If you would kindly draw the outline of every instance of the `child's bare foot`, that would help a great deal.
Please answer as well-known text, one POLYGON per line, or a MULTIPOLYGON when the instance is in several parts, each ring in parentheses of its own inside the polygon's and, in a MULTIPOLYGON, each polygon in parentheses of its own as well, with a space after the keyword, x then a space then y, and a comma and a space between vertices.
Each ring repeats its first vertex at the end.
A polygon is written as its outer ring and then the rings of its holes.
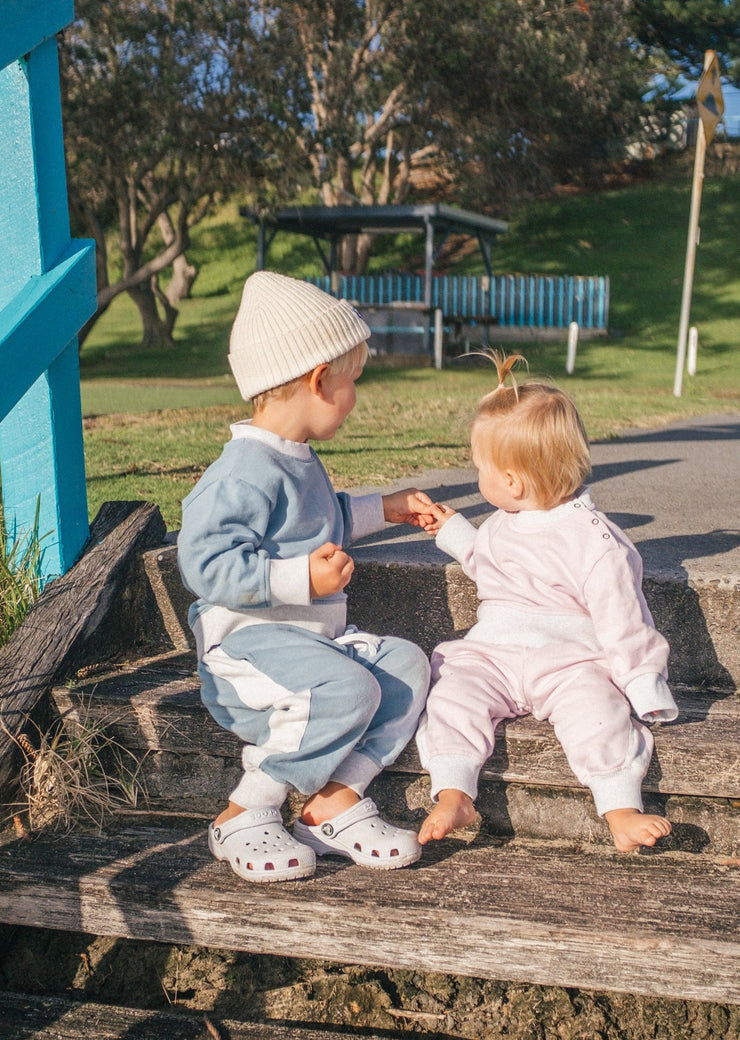
POLYGON ((624 852, 634 851, 641 846, 654 846, 659 838, 666 836, 671 832, 672 826, 667 819, 654 815, 646 815, 633 808, 628 808, 609 811, 605 814, 605 818, 610 828, 617 851, 624 852))
POLYGON ((474 823, 477 814, 472 799, 464 792, 454 789, 446 789, 439 792, 437 804, 424 821, 418 835, 419 843, 423 845, 432 840, 438 840, 443 838, 453 830, 474 823))
POLYGON ((229 800, 228 807, 221 812, 214 821, 214 826, 218 826, 225 823, 236 816, 245 811, 246 808, 229 800))
POLYGON ((309 797, 303 807, 301 814, 301 820, 304 824, 315 826, 332 819, 360 801, 360 796, 353 790, 335 781, 329 781, 320 791, 309 797))

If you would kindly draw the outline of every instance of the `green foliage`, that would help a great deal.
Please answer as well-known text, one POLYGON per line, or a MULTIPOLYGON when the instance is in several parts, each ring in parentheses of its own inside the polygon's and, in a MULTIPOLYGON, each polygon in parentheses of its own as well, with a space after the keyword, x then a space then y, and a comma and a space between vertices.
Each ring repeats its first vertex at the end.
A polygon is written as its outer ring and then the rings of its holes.
MULTIPOLYGON (((187 297, 194 275, 191 235, 215 201, 249 190, 255 210, 263 215, 310 186, 315 198, 328 205, 397 203, 447 194, 461 203, 509 213, 514 200, 552 189, 556 183, 584 183, 600 174, 638 125, 652 68, 633 41, 625 0, 485 0, 456 0, 454 19, 445 0, 403 0, 379 4, 364 0, 294 0, 271 6, 250 0, 76 0, 75 20, 60 37, 60 65, 70 201, 77 226, 97 241, 98 318, 118 295, 127 292, 137 306, 147 348, 170 347, 180 302, 187 297)), ((361 235, 344 237, 340 245, 342 269, 365 272, 371 240, 361 235)))
POLYGON ((661 55, 665 61, 673 63, 682 71, 696 79, 701 74, 706 49, 716 51, 722 64, 737 82, 740 75, 740 0, 641 0, 632 5, 632 18, 637 38, 660 60, 661 55))
MULTIPOLYGON (((510 216, 516 201, 552 192, 556 185, 600 185, 647 114, 644 96, 658 70, 668 77, 693 68, 705 47, 714 47, 728 63, 740 51, 740 0, 654 0, 636 5, 620 0, 456 0, 454 19, 446 0, 402 0, 380 4, 364 0, 294 0, 271 6, 249 0, 76 0, 76 19, 60 38, 60 62, 70 197, 76 225, 95 238, 98 258, 98 317, 120 293, 128 293, 138 309, 137 326, 142 344, 155 352, 170 347, 181 300, 187 297, 198 260, 192 234, 216 201, 249 189, 256 212, 267 213, 308 188, 325 204, 406 202, 410 199, 452 197, 460 204, 510 216)), ((366 271, 370 238, 348 235, 340 245, 342 268, 366 271)), ((198 294, 227 294, 233 287, 228 280, 209 283, 198 294)))
POLYGON ((41 562, 43 537, 39 532, 40 503, 37 501, 33 530, 11 540, 6 529, 3 512, 0 508, 0 646, 5 645, 23 620, 41 592, 41 562))
POLYGON ((482 197, 496 207, 497 214, 510 215, 512 201, 552 192, 556 185, 602 184, 604 173, 636 130, 645 111, 644 96, 650 77, 643 50, 631 46, 630 5, 618 0, 549 3, 542 0, 498 2, 483 5, 487 14, 479 33, 472 34, 468 69, 482 71, 481 75, 469 74, 449 83, 451 111, 456 114, 451 127, 461 142, 454 147, 464 160, 463 176, 454 177, 457 198, 472 207, 482 197))
POLYGON ((70 202, 76 225, 96 240, 99 314, 120 294, 126 291, 138 306, 145 342, 157 346, 170 342, 179 299, 187 293, 191 276, 182 257, 189 246, 191 229, 199 223, 216 197, 268 179, 271 185, 281 182, 287 157, 274 162, 271 119, 262 96, 245 70, 259 67, 250 11, 254 5, 238 0, 76 0, 76 19, 60 37, 60 68, 70 202), (160 291, 156 278, 171 272, 168 290, 160 291))

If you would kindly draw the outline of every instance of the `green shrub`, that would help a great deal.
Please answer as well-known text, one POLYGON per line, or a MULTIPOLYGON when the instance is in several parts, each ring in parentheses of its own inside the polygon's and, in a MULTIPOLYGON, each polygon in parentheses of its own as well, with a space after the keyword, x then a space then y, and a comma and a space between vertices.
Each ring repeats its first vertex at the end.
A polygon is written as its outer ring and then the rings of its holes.
POLYGON ((39 522, 40 502, 37 501, 33 529, 11 541, 7 532, 3 513, 0 508, 0 646, 4 646, 21 623, 40 594, 42 586, 40 565, 42 552, 41 545, 43 538, 39 533, 39 522))

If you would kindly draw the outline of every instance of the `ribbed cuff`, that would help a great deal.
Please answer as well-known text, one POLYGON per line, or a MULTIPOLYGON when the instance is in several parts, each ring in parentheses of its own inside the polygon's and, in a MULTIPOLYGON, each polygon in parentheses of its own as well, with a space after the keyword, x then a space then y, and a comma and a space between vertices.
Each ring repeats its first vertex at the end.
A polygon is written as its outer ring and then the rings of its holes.
POLYGON ((280 808, 287 797, 289 785, 274 780, 258 769, 254 769, 244 773, 236 787, 229 796, 229 800, 245 809, 252 809, 270 807, 280 808))
POLYGON ((441 790, 450 789, 462 791, 475 801, 478 791, 478 779, 481 766, 477 760, 464 755, 436 755, 429 759, 426 765, 430 774, 431 784, 431 798, 436 801, 438 795, 441 790))
POLYGON ((625 694, 638 718, 648 722, 667 722, 675 720, 678 715, 678 709, 669 687, 663 676, 657 673, 646 673, 635 678, 626 685, 625 694))
POLYGON ((306 555, 283 560, 270 560, 270 569, 269 573, 271 604, 275 606, 286 605, 307 605, 311 603, 310 587, 309 556, 306 555))
POLYGON ((343 761, 332 776, 331 781, 337 782, 351 789, 362 797, 366 789, 369 785, 381 771, 381 767, 368 756, 360 752, 352 751, 343 761))
POLYGON ((349 495, 351 506, 351 521, 352 525, 351 534, 352 541, 356 541, 366 536, 383 530, 385 523, 382 496, 379 492, 366 495, 349 495))
POLYGON ((436 543, 437 547, 458 561, 466 556, 476 536, 477 530, 461 513, 456 513, 445 522, 436 537, 436 543))
POLYGON ((598 815, 603 817, 607 812, 617 809, 634 808, 641 812, 643 808, 642 791, 641 792, 642 777, 636 777, 632 771, 626 770, 606 776, 600 776, 592 778, 589 783, 598 815))

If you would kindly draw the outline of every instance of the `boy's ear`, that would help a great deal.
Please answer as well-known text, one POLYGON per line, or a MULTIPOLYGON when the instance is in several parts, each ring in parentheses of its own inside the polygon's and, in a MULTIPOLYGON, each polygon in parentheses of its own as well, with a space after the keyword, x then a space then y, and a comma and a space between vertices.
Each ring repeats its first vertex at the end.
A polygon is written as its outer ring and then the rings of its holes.
POLYGON ((320 397, 324 396, 324 383, 325 377, 330 367, 328 363, 323 363, 312 370, 307 377, 308 385, 311 392, 320 397))

